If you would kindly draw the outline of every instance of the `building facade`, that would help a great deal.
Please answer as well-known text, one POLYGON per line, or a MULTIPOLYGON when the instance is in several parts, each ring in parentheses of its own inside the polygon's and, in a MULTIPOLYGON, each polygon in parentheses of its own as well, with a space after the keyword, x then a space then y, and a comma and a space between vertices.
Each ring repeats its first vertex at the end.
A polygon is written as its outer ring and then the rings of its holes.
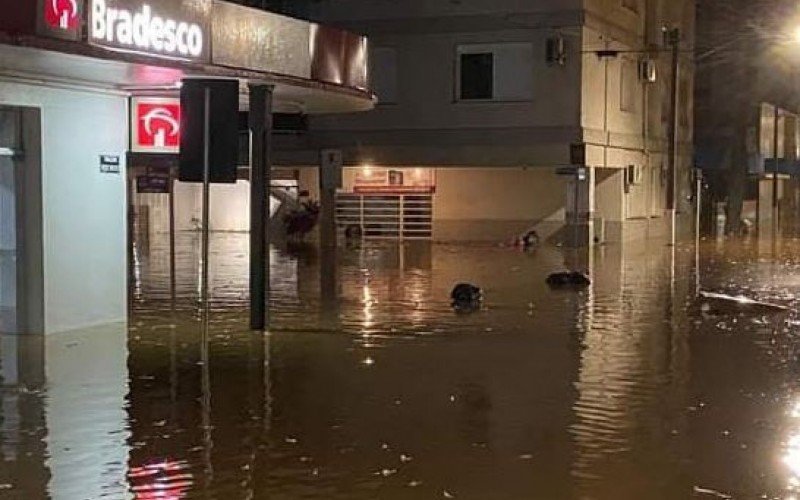
POLYGON ((795 220, 798 206, 797 189, 800 153, 800 100, 796 89, 800 79, 800 39, 798 35, 800 12, 795 2, 776 0, 757 2, 734 0, 707 0, 698 4, 696 142, 697 164, 703 168, 710 187, 705 210, 709 229, 713 218, 718 218, 716 232, 737 232, 745 227, 755 227, 769 234, 774 222, 790 224, 795 220))
POLYGON ((323 0, 306 5, 314 18, 370 36, 370 82, 379 99, 375 111, 361 115, 311 118, 308 133, 284 137, 278 142, 277 162, 282 165, 317 166, 320 150, 337 149, 343 151, 344 173, 339 198, 340 227, 360 223, 369 236, 420 236, 440 241, 508 241, 531 229, 555 242, 590 246, 593 242, 620 242, 666 234, 668 173, 667 160, 672 83, 669 48, 665 43, 663 28, 680 30, 680 76, 677 87, 680 146, 677 176, 679 214, 691 221, 690 178, 693 107, 693 63, 686 50, 693 48, 695 9, 692 0, 498 0, 412 0, 404 3, 385 0, 323 0), (398 215, 383 228, 383 210, 398 215))
MULTIPOLYGON (((173 195, 191 201, 198 185, 175 187, 182 122, 180 88, 188 78, 225 79, 233 86, 232 113, 248 112, 253 89, 274 107, 264 106, 266 116, 302 107, 307 114, 362 111, 373 108, 373 95, 366 89, 366 39, 359 35, 218 0, 162 0, 156 3, 139 0, 93 0, 85 2, 59 2, 0 0, 5 15, 0 17, 0 333, 47 334, 127 321, 128 279, 136 280, 129 222, 145 219, 143 208, 171 203, 179 215, 189 203, 173 202, 173 195)), ((212 190, 212 197, 220 198, 230 191, 247 200, 247 174, 235 184, 212 190)))

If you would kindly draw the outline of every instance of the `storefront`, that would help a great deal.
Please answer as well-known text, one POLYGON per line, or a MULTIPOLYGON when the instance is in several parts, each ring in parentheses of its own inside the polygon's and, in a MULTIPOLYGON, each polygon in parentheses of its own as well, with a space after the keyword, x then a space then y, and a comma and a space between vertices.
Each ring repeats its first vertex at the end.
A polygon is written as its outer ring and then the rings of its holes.
POLYGON ((178 143, 180 110, 177 97, 182 80, 194 77, 234 78, 240 82, 240 110, 248 112, 248 84, 266 84, 272 87, 273 112, 304 115, 369 110, 374 101, 366 86, 366 39, 346 32, 216 0, 165 0, 150 3, 140 0, 30 0, 0 0, 4 15, 0 17, 0 332, 51 333, 126 320, 128 178, 135 189, 151 193, 167 191, 178 143))

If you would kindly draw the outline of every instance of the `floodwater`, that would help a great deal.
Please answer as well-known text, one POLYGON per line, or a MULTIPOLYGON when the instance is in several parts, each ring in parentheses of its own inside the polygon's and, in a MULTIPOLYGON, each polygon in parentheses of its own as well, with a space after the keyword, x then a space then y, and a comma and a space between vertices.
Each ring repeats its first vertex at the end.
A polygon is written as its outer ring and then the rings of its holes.
POLYGON ((224 499, 580 499, 789 498, 800 485, 800 318, 793 312, 767 316, 707 309, 696 297, 697 289, 734 293, 795 308, 800 290, 800 240, 786 240, 778 244, 704 241, 698 261, 692 243, 674 250, 660 245, 599 249, 589 260, 549 246, 527 254, 500 247, 378 244, 322 255, 312 247, 272 251, 272 329, 268 335, 247 332, 247 237, 233 233, 212 238, 213 307, 204 345, 198 306, 198 240, 190 233, 179 238, 175 295, 171 293, 168 249, 160 239, 139 249, 133 275, 130 324, 43 338, 3 337, 0 343, 0 498, 121 499, 219 498, 224 499), (585 291, 551 291, 543 284, 547 273, 564 268, 565 260, 590 266, 595 282, 585 291), (484 309, 469 315, 457 315, 449 308, 449 288, 465 279, 485 288, 484 309))

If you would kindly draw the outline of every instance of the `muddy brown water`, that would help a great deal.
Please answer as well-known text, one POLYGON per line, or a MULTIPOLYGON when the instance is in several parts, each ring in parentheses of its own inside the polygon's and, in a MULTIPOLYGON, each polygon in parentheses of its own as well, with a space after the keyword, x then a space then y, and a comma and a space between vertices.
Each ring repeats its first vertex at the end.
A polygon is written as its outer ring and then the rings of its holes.
MULTIPOLYGON (((211 272, 214 298, 206 351, 202 346, 197 303, 198 241, 194 235, 180 236, 175 295, 171 293, 167 249, 161 240, 139 250, 132 284, 130 324, 40 338, 1 337, 0 346, 0 498, 115 499, 119 498, 328 499, 589 499, 790 498, 800 482, 800 325, 794 312, 766 316, 731 313, 708 314, 696 298, 698 277, 694 245, 672 249, 659 245, 599 249, 591 259, 548 246, 530 254, 489 246, 375 244, 323 256, 312 247, 272 251, 272 329, 266 336, 247 332, 247 237, 228 233, 212 239, 211 272), (566 261, 588 263, 595 283, 585 291, 551 291, 543 284, 548 272, 563 269, 566 261), (485 288, 484 309, 469 315, 454 314, 448 304, 451 285, 469 280, 485 288)), ((800 241, 787 239, 776 246, 754 242, 703 242, 699 260, 700 287, 795 307, 800 286, 800 241)))

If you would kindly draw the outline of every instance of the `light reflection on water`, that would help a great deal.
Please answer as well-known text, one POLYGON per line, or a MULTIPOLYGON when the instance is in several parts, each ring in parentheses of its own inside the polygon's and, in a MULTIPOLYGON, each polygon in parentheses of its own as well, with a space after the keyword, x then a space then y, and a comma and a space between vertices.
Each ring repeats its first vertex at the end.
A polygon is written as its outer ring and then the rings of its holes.
MULTIPOLYGON (((731 496, 739 498, 787 498, 800 487, 799 348, 795 315, 768 317, 705 313, 696 299, 693 247, 678 248, 673 270, 670 248, 601 248, 588 263, 596 283, 584 292, 552 292, 544 286, 545 275, 579 258, 551 247, 528 255, 501 248, 386 244, 339 250, 334 257, 310 247, 272 252, 272 333, 265 335, 247 333, 247 237, 230 233, 213 237, 210 273, 214 289, 208 364, 202 363, 199 345, 196 237, 186 234, 180 238, 175 300, 170 291, 168 250, 160 240, 141 250, 131 294, 132 316, 127 330, 111 327, 41 339, 4 337, 0 346, 0 498, 316 498, 627 499, 731 496), (487 303, 473 315, 455 315, 447 303, 451 285, 468 280, 484 286, 487 303)), ((800 282, 799 242, 787 240, 776 250, 752 244, 705 244, 701 261, 702 286, 794 306, 800 282)))

